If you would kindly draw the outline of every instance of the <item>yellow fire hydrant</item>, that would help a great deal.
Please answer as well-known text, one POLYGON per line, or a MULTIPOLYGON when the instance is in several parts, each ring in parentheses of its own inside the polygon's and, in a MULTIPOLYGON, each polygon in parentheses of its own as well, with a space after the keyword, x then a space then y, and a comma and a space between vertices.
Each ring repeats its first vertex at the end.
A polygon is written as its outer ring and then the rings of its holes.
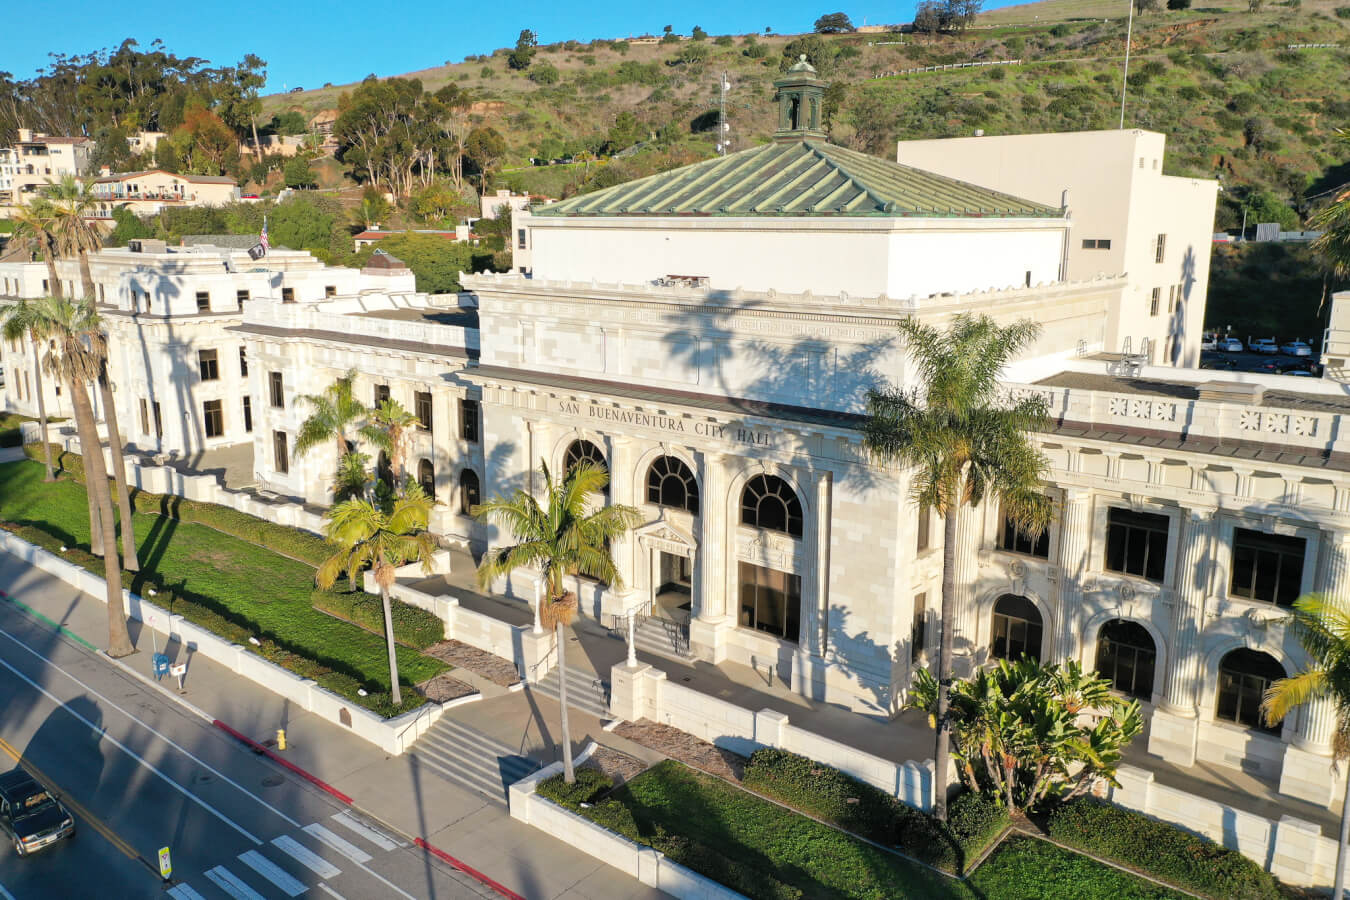
POLYGON ((277 729, 276 736, 277 746, 278 750, 283 751, 286 749, 286 737, 284 729, 277 729))

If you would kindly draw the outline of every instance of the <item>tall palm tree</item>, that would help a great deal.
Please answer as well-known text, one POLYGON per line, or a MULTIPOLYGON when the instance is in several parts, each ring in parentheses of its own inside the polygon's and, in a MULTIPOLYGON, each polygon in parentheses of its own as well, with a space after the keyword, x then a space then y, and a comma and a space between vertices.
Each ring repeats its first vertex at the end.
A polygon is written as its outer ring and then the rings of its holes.
POLYGON ((92 303, 96 302, 95 289, 88 257, 89 253, 99 251, 103 246, 102 234, 90 218, 96 214, 96 202, 74 175, 66 174, 57 182, 50 182, 42 189, 50 214, 51 232, 56 254, 59 258, 77 258, 84 296, 92 303))
POLYGON ((2 327, 4 340, 18 341, 28 338, 32 347, 34 362, 34 378, 37 388, 37 402, 39 417, 40 438, 43 446, 45 471, 44 481, 55 481, 51 448, 48 436, 48 424, 45 405, 40 346, 47 338, 47 323, 35 314, 32 301, 22 298, 4 310, 2 327))
POLYGON ((65 298, 47 297, 36 301, 37 314, 46 320, 53 343, 42 363, 48 372, 64 381, 69 391, 86 468, 86 489, 97 511, 101 534, 104 538, 103 553, 108 612, 109 656, 120 657, 134 652, 128 632, 122 597, 121 566, 118 558, 115 520, 107 473, 88 391, 102 371, 102 362, 87 344, 88 335, 98 332, 97 315, 89 301, 76 304, 65 298))
POLYGON ((11 240, 43 256, 48 272, 48 294, 61 298, 64 293, 55 263, 57 256, 54 229, 54 213, 50 203, 45 197, 38 196, 27 205, 19 207, 11 216, 14 226, 11 240))
POLYGON ((355 370, 351 369, 324 389, 323 393, 302 395, 299 399, 310 404, 313 410, 298 430, 293 455, 297 459, 313 448, 331 440, 336 443, 337 459, 340 463, 344 456, 351 450, 352 442, 348 435, 349 429, 354 428, 368 416, 370 410, 355 397, 353 387, 356 376, 355 370))
POLYGON ((880 459, 897 462, 911 470, 911 495, 921 509, 931 509, 944 519, 944 534, 936 720, 935 816, 946 820, 946 775, 948 771, 952 728, 948 707, 952 668, 957 520, 961 507, 976 507, 987 498, 1001 502, 1003 511, 1021 530, 1037 536, 1052 518, 1049 501, 1041 489, 1047 463, 1028 436, 1045 422, 1046 404, 1039 396, 1005 403, 999 393, 998 378, 1005 365, 1038 336, 1040 325, 1026 320, 1003 327, 987 316, 956 315, 945 332, 911 317, 898 326, 920 383, 911 389, 870 390, 864 443, 880 459))
POLYGON ((402 493, 405 480, 404 469, 408 436, 419 421, 417 417, 405 409, 396 399, 385 399, 370 414, 368 424, 362 427, 361 434, 366 440, 388 454, 389 466, 393 476, 395 493, 402 493))
POLYGON ((555 630, 558 656, 562 732, 561 737, 566 782, 574 781, 566 692, 565 631, 577 615, 577 597, 564 589, 565 575, 580 574, 604 580, 616 591, 623 588, 609 545, 641 520, 640 512, 631 506, 613 505, 596 507, 610 478, 604 466, 588 463, 574 465, 560 481, 552 478, 546 463, 541 461, 544 488, 543 505, 525 490, 518 490, 508 499, 498 497, 470 510, 474 516, 506 529, 517 543, 494 549, 485 554, 476 573, 479 584, 483 586, 522 567, 538 567, 545 581, 547 596, 539 614, 542 622, 555 630))
POLYGON ((418 485, 412 484, 387 513, 365 499, 348 499, 327 510, 325 530, 328 542, 339 549, 317 569, 316 580, 319 586, 326 590, 332 587, 338 575, 345 572, 353 588, 358 585, 357 574, 367 567, 372 569, 381 594, 392 690, 392 701, 395 707, 401 704, 390 596, 396 569, 410 561, 420 562, 425 572, 430 575, 432 558, 436 545, 430 533, 425 530, 434 501, 418 485))
MULTIPOLYGON (((1294 707, 1319 699, 1331 700, 1336 716, 1332 744, 1334 773, 1337 764, 1350 759, 1350 612, 1344 602, 1320 595, 1307 595, 1296 600, 1289 624, 1310 659, 1309 667, 1291 677, 1277 680, 1265 692, 1261 709, 1266 721, 1270 725, 1280 722, 1294 707)), ((1333 899, 1341 900, 1344 889, 1344 869, 1347 846, 1350 842, 1350 773, 1347 773, 1345 795, 1342 809, 1333 899)))
MULTIPOLYGON (((1322 258, 1333 276, 1344 279, 1350 279, 1350 186, 1333 198, 1331 203, 1310 217, 1310 227, 1324 233, 1312 243, 1312 247, 1322 258)), ((1338 140, 1350 149, 1350 129, 1337 129, 1338 140)))

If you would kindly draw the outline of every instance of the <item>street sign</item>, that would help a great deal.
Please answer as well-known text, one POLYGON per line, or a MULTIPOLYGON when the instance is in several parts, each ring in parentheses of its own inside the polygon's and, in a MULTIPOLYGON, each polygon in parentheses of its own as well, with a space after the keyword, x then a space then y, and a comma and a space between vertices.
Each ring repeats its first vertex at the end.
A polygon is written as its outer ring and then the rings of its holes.
POLYGON ((163 879, 169 879, 172 870, 169 846, 160 849, 158 855, 160 872, 163 879))

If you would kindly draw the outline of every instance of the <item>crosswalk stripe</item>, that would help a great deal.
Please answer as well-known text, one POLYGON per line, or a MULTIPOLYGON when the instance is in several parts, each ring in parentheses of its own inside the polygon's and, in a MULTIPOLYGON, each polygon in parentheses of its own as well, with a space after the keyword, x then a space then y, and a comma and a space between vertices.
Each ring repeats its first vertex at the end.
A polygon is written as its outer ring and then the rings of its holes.
POLYGON ((171 888, 167 891, 168 895, 178 900, 204 900, 203 896, 185 883, 181 883, 171 888))
POLYGON ((341 874, 341 870, 296 841, 288 835, 283 835, 273 839, 272 843, 284 852, 322 878, 333 878, 341 874))
POLYGON ((303 893, 307 890, 307 886, 255 850, 249 850, 237 857, 256 872, 271 882, 289 896, 296 897, 303 893))
POLYGON ((252 889, 231 872, 222 866, 217 866, 205 872, 205 876, 227 894, 236 900, 265 900, 265 898, 252 889))
POLYGON ((359 864, 369 862, 373 857, 362 849, 334 833, 319 823, 314 823, 302 828, 305 832, 344 856, 359 864))
POLYGON ((389 836, 380 830, 356 818, 345 810, 336 814, 332 818, 354 832, 364 837, 372 843, 384 850, 392 851, 407 844, 389 836))
POLYGON ((340 894, 327 885, 321 882, 318 887, 337 900, 345 900, 345 898, 340 894))

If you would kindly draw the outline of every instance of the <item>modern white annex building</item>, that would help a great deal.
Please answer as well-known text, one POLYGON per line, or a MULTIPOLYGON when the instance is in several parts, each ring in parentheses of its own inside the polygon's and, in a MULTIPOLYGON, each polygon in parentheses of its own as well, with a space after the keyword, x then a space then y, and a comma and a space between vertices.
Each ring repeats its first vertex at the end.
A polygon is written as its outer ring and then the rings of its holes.
MULTIPOLYGON (((416 295, 404 269, 333 270, 277 253, 257 265, 203 254, 100 254, 112 325, 120 416, 129 440, 185 454, 204 446, 251 443, 256 486, 322 504, 335 467, 331 447, 295 458, 293 436, 309 410, 303 400, 352 368, 367 403, 394 396, 423 420, 408 457, 409 472, 440 499, 432 529, 477 551, 506 540, 465 514, 480 498, 537 486, 540 461, 556 471, 581 458, 603 461, 613 475, 607 499, 639 507, 644 521, 615 548, 623 586, 579 582, 586 616, 648 610, 688 636, 671 649, 711 662, 768 663, 794 691, 877 717, 897 711, 914 670, 933 653, 943 530, 910 500, 908 473, 869 460, 859 432, 867 388, 914 378, 895 326, 907 316, 940 325, 962 312, 1041 322, 1042 338, 1008 374, 1007 390, 1045 395, 1053 422, 1038 438, 1052 468, 1047 489, 1059 510, 1050 531, 1034 542, 1008 528, 993 505, 959 518, 957 650, 965 668, 1023 653, 1097 667, 1148 710, 1148 749, 1171 763, 1238 768, 1293 796, 1327 806, 1339 791, 1328 772, 1333 711, 1318 704, 1269 729, 1256 718, 1262 688, 1304 661, 1279 619, 1301 591, 1350 592, 1350 402, 1331 383, 1153 365, 1117 374, 1117 336, 1131 332, 1139 276, 1116 265, 1085 272, 1076 261, 1092 207, 980 188, 977 169, 958 179, 829 146, 819 131, 821 84, 801 65, 779 82, 780 129, 773 143, 535 209, 528 219, 533 273, 467 275, 459 298, 416 295), (141 401, 161 403, 162 434, 144 425, 141 401), (220 391, 200 353, 213 350, 220 391), (208 424, 219 400, 225 437, 208 424)), ((1166 247, 1207 247, 1213 224, 1202 214, 1137 227, 1132 205, 1119 234, 1164 233, 1166 247)), ((6 294, 32 295, 41 269, 0 267, 6 294)), ((3 347, 8 403, 24 410, 13 373, 26 365, 23 347, 3 347)), ((524 573, 493 588, 525 605, 535 592, 524 573)), ((1186 295, 1186 319, 1202 315, 1204 281, 1198 277, 1186 295)))

